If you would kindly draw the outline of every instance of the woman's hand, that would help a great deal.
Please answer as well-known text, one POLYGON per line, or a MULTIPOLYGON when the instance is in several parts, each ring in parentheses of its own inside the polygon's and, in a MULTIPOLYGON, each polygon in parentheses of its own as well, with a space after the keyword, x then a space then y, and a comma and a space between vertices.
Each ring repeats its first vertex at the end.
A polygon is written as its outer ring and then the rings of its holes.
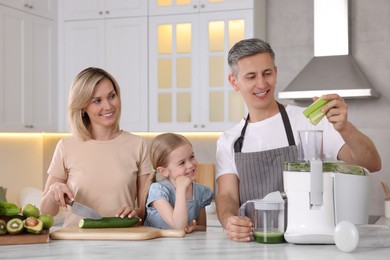
POLYGON ((71 201, 75 198, 73 194, 69 188, 65 183, 56 182, 52 184, 49 187, 48 193, 51 199, 51 201, 65 209, 67 208, 66 198, 67 199, 71 201))
POLYGON ((137 211, 135 210, 136 209, 127 205, 123 205, 117 212, 115 216, 118 217, 123 218, 127 217, 130 218, 134 217, 138 217, 137 215, 137 211))

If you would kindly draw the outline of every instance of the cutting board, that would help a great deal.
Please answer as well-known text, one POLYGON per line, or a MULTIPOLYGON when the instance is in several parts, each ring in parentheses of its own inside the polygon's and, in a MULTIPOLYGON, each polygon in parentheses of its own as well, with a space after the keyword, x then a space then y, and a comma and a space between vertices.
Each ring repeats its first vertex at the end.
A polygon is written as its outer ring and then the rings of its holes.
POLYGON ((65 227, 51 233, 50 238, 54 240, 61 240, 59 239, 68 240, 146 240, 155 238, 166 237, 185 237, 185 230, 172 230, 174 229, 164 230, 150 227, 146 226, 141 226, 125 228, 80 228, 77 226, 68 226, 70 227, 65 227))
POLYGON ((27 244, 31 244, 48 243, 50 239, 49 238, 49 232, 45 230, 45 233, 39 235, 29 234, 25 234, 11 235, 9 234, 0 236, 0 245, 8 245, 27 244))

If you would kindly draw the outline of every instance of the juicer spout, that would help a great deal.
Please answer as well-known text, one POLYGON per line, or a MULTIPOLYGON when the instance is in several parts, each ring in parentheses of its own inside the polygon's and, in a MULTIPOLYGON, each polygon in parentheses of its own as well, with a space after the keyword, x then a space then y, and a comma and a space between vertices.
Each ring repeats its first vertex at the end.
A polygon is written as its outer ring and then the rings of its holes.
POLYGON ((310 186, 311 184, 310 191, 310 208, 314 210, 315 209, 319 209, 323 204, 323 169, 322 160, 318 159, 312 159, 314 160, 310 160, 310 186))

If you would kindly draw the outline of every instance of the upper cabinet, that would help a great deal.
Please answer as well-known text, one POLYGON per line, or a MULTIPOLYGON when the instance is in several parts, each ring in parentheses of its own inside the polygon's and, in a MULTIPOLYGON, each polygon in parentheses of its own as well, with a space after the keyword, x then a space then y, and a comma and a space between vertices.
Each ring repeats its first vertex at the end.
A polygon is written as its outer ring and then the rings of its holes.
MULTIPOLYGON (((246 113, 245 104, 239 93, 235 92, 228 81, 227 77, 229 70, 227 63, 227 54, 230 48, 239 40, 253 36, 253 8, 233 11, 225 11, 234 4, 244 6, 250 1, 237 1, 214 2, 212 12, 207 11, 190 14, 155 15, 149 18, 149 101, 150 118, 149 127, 150 131, 223 131, 240 121, 246 113), (222 11, 216 11, 218 5, 222 11)), ((151 12, 156 3, 163 4, 161 8, 166 8, 165 4, 173 1, 149 1, 151 12)), ((191 1, 176 1, 176 5, 172 5, 172 9, 180 13, 179 2, 185 2, 191 5, 191 1)), ((156 9, 153 13, 160 13, 156 9)), ((197 1, 198 4, 206 1, 197 1)), ((169 9, 164 9, 163 13, 169 9)))
POLYGON ((60 40, 63 50, 60 59, 64 67, 63 74, 64 79, 61 87, 60 114, 59 128, 63 131, 69 131, 66 117, 67 99, 71 84, 76 75, 82 70, 90 66, 102 68, 112 74, 120 86, 122 103, 121 128, 128 131, 148 131, 148 109, 147 96, 148 92, 147 71, 147 59, 148 55, 147 44, 147 2, 142 0, 120 1, 109 0, 105 1, 86 0, 82 1, 76 0, 67 0, 62 1, 64 17, 68 19, 63 24, 60 35, 60 40), (119 15, 119 18, 112 18, 111 15, 119 15), (144 16, 133 16, 136 14, 144 14, 144 16))
POLYGON ((63 15, 65 20, 91 19, 110 18, 126 17, 147 16, 147 1, 143 0, 78 0, 65 0, 64 3, 63 15))
POLYGON ((253 8, 253 0, 149 0, 149 15, 162 15, 173 14, 196 13, 203 12, 220 11, 224 11, 245 9, 249 9, 253 8))
MULTIPOLYGON (((56 82, 57 78, 57 67, 54 61, 55 51, 55 33, 53 21, 34 14, 27 13, 18 9, 0 5, 0 93, 0 131, 14 132, 32 132, 53 131, 57 131, 57 86, 56 82)), ((12 2, 10 1, 0 1, 1 5, 4 2, 12 2)), ((35 3, 38 1, 31 1, 35 3)))
POLYGON ((18 9, 25 12, 36 15, 51 19, 55 19, 56 9, 56 4, 57 0, 0 0, 0 4, 14 8, 18 9))

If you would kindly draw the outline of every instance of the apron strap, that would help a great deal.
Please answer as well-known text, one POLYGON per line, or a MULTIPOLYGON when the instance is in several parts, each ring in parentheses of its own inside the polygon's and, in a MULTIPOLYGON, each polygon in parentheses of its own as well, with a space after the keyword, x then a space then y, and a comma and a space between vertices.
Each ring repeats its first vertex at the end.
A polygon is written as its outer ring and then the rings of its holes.
POLYGON ((283 105, 277 102, 278 106, 279 106, 279 110, 281 114, 284 125, 284 126, 288 140, 289 146, 295 145, 295 141, 291 126, 289 119, 289 118, 285 109, 283 105))
MULTIPOLYGON (((290 122, 286 111, 283 105, 278 102, 277 102, 284 126, 286 133, 289 145, 290 146, 295 145, 295 141, 290 122)), ((239 152, 241 153, 242 148, 245 134, 247 126, 248 126, 249 118, 249 113, 246 119, 244 127, 242 128, 241 133, 239 137, 234 143, 234 149, 235 153, 239 152)))
POLYGON ((239 152, 241 153, 242 148, 245 134, 247 126, 248 126, 249 118, 249 112, 246 119, 244 127, 242 129, 240 136, 234 143, 234 150, 235 152, 239 152))

